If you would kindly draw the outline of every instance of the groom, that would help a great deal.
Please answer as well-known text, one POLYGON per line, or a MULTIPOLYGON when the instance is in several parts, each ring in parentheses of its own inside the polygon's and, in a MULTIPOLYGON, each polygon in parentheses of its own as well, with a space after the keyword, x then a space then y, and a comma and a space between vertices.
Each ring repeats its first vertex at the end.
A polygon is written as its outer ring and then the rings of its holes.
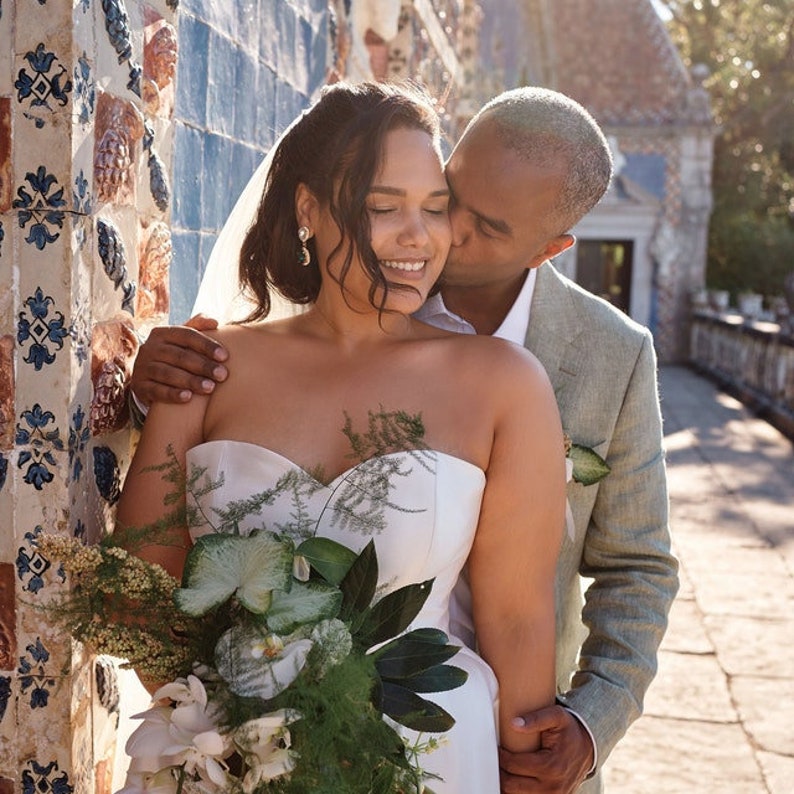
MULTIPOLYGON (((557 577, 557 614, 558 704, 524 716, 526 727, 544 730, 541 750, 520 755, 501 751, 503 794, 530 792, 600 792, 599 768, 641 710, 644 694, 656 671, 656 656, 677 587, 677 564, 670 551, 665 471, 655 357, 650 333, 558 273, 549 260, 575 243, 569 231, 604 195, 612 172, 608 144, 595 122, 579 104, 551 90, 527 88, 506 92, 487 104, 469 125, 447 162, 446 172, 453 198, 450 215, 454 238, 440 291, 418 313, 427 322, 465 333, 495 334, 525 345, 544 364, 555 390, 565 431, 574 443, 594 448, 612 468, 606 478, 594 485, 569 484, 568 494, 576 531, 563 542, 557 577)), ((155 329, 139 353, 132 379, 133 390, 142 401, 189 399, 191 392, 208 391, 225 376, 225 352, 199 331, 215 324, 199 317, 190 327, 155 329)))

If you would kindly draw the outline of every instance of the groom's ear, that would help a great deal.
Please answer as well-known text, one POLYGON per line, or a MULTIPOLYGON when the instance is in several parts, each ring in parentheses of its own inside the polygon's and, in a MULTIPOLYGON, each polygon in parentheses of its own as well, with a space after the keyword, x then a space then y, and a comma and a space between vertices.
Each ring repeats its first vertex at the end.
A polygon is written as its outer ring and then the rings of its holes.
POLYGON ((541 250, 530 262, 527 266, 528 270, 537 267, 571 247, 575 242, 575 237, 571 234, 561 234, 548 241, 541 250))
POLYGON ((310 189, 303 183, 299 183, 295 192, 295 210, 298 227, 305 226, 312 230, 316 230, 318 223, 319 203, 310 189))

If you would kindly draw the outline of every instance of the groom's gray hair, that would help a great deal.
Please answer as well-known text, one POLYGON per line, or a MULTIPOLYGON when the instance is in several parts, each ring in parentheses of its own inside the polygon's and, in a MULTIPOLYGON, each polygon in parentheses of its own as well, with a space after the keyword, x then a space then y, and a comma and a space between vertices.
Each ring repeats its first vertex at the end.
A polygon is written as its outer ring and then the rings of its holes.
POLYGON ((552 210, 549 220, 558 234, 567 231, 598 203, 608 189, 612 173, 612 155, 606 138, 594 118, 582 105, 565 95, 549 89, 534 87, 523 87, 504 92, 487 103, 472 120, 466 130, 485 121, 494 125, 501 142, 533 165, 546 166, 563 165, 565 176, 557 204, 552 210))

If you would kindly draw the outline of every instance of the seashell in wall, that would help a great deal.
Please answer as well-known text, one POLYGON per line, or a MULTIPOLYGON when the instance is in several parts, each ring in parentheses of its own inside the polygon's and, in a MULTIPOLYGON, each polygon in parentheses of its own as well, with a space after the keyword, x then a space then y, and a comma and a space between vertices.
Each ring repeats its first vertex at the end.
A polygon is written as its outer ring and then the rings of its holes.
POLYGON ((99 96, 95 129, 94 180, 94 193, 100 203, 134 204, 135 167, 140 155, 137 144, 144 135, 144 118, 133 104, 103 92, 99 96))
POLYGON ((93 329, 91 349, 92 350, 91 371, 93 390, 90 413, 91 434, 95 436, 121 429, 129 419, 126 398, 126 386, 131 373, 132 362, 138 348, 138 339, 131 321, 124 318, 117 318, 106 322, 96 324, 93 329))
POLYGON ((166 314, 169 308, 168 279, 169 266, 173 255, 171 233, 167 224, 157 220, 149 228, 149 233, 144 250, 139 261, 139 278, 136 316, 142 320, 166 314))

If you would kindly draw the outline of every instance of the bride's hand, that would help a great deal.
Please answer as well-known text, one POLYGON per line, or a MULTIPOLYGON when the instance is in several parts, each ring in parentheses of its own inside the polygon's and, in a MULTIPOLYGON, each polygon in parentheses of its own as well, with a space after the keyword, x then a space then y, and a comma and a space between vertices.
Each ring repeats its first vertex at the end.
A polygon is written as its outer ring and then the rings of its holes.
POLYGON ((155 402, 186 403, 194 393, 203 394, 211 393, 217 382, 223 382, 229 373, 223 363, 228 357, 227 350, 203 332, 217 328, 217 320, 199 314, 191 318, 182 326, 161 326, 153 328, 147 340, 138 351, 130 383, 131 390, 139 402, 148 407, 155 402))

